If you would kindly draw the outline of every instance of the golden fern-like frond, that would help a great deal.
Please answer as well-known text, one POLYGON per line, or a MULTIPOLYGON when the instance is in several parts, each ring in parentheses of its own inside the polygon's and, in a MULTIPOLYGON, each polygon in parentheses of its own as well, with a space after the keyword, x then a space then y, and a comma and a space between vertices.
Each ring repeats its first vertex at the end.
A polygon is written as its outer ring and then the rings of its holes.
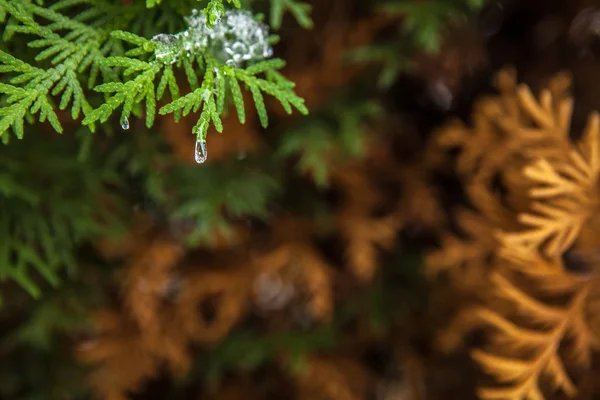
POLYGON ((397 218, 393 215, 389 215, 378 218, 373 216, 373 212, 381 201, 381 195, 370 179, 368 170, 361 165, 352 165, 345 166, 334 172, 333 179, 344 194, 344 199, 336 215, 335 221, 345 245, 345 261, 352 273, 361 281, 369 281, 376 272, 379 260, 379 248, 387 249, 393 245, 398 226, 397 218))
POLYGON ((107 400, 127 400, 125 393, 137 391, 146 379, 156 376, 160 371, 160 365, 159 360, 146 350, 143 343, 139 339, 139 333, 126 316, 113 312, 99 312, 93 317, 100 337, 88 341, 79 346, 77 353, 78 359, 95 366, 86 378, 88 383, 98 397, 107 400))
MULTIPOLYGON (((517 84, 515 70, 508 69, 499 73, 495 80, 499 95, 485 97, 475 105, 471 127, 455 119, 438 131, 428 153, 430 163, 439 163, 440 153, 449 153, 449 149, 458 149, 456 168, 474 211, 457 211, 455 221, 464 235, 448 232, 444 233, 440 250, 431 253, 426 262, 430 277, 441 271, 452 271, 453 282, 462 282, 460 288, 481 286, 485 281, 486 272, 495 269, 495 257, 499 244, 496 231, 514 232, 519 230, 524 223, 538 224, 540 216, 519 216, 518 211, 526 210, 534 200, 530 194, 531 182, 535 175, 523 175, 522 169, 541 156, 553 161, 564 153, 563 147, 569 144, 568 134, 572 102, 565 89, 570 82, 568 75, 561 74, 552 80, 548 88, 541 91, 539 103, 528 87, 517 84), (499 186, 507 190, 501 195, 499 186)), ((582 221, 573 220, 571 211, 564 212, 559 203, 551 207, 544 203, 535 205, 539 210, 544 222, 550 218, 555 226, 544 226, 544 232, 536 231, 530 234, 536 237, 519 236, 515 241, 532 242, 539 237, 551 235, 553 231, 577 236, 577 229, 564 229, 582 221), (564 221, 557 217, 562 212, 564 221)), ((502 240, 510 241, 510 236, 502 240)), ((555 240, 565 240, 559 236, 555 240)))
POLYGON ((477 213, 467 210, 460 210, 455 217, 465 237, 450 233, 444 233, 441 238, 442 244, 440 248, 428 254, 425 261, 425 271, 428 277, 433 279, 440 275, 447 275, 454 286, 462 290, 475 289, 482 283, 486 282, 485 276, 489 270, 489 259, 494 256, 499 243, 494 234, 494 227, 488 220, 477 213))
POLYGON ((500 274, 494 274, 493 282, 498 291, 499 297, 512 303, 513 307, 512 317, 528 327, 521 326, 511 321, 506 317, 490 309, 479 311, 478 316, 488 326, 494 329, 489 349, 472 351, 472 356, 485 372, 494 377, 500 387, 484 387, 479 389, 478 394, 483 399, 544 399, 540 387, 540 380, 547 380, 554 390, 562 390, 568 397, 573 397, 577 391, 575 384, 568 374, 559 353, 561 345, 565 348, 565 358, 581 366, 590 366, 590 351, 598 345, 597 338, 590 332, 585 319, 585 309, 589 286, 580 282, 580 287, 563 306, 549 305, 531 296, 500 274))
POLYGON ((375 219, 368 215, 362 215, 365 213, 355 213, 352 209, 348 208, 341 211, 338 215, 338 223, 341 232, 346 242, 346 249, 345 251, 346 261, 354 274, 361 280, 367 281, 370 280, 376 271, 378 262, 378 247, 386 248, 390 248, 394 241, 396 234, 396 221, 394 217, 387 217, 375 219))
MULTIPOLYGON (((598 116, 595 112, 590 117, 582 139, 577 145, 567 143, 560 146, 547 157, 537 159, 524 169, 523 174, 531 180, 530 196, 533 200, 528 211, 517 216, 524 229, 499 235, 501 243, 499 253, 506 261, 506 269, 518 272, 528 286, 523 290, 514 283, 518 278, 508 279, 498 272, 493 275, 492 282, 497 289, 497 300, 508 302, 508 315, 522 327, 507 329, 496 322, 505 318, 496 312, 496 319, 488 321, 497 331, 492 338, 490 351, 479 350, 473 351, 473 357, 486 372, 504 387, 481 388, 478 395, 483 399, 544 399, 539 382, 545 378, 554 390, 560 390, 571 398, 577 393, 576 386, 567 373, 559 352, 562 345, 565 349, 565 356, 577 365, 589 366, 591 349, 598 346, 598 340, 589 328, 586 319, 586 306, 590 285, 589 281, 576 280, 561 264, 561 257, 576 241, 584 225, 596 210, 595 190, 598 178, 598 136, 600 125, 598 116), (566 303, 549 305, 535 297, 535 293, 546 299, 567 298, 566 303), (522 353, 528 355, 526 359, 521 358, 522 353)), ((538 102, 522 87, 519 91, 521 104, 533 121, 543 129, 551 130, 562 136, 567 135, 572 104, 566 100, 554 108, 549 90, 543 91, 538 102)))
POLYGON ((296 376, 296 384, 298 388, 298 399, 303 400, 324 399, 357 400, 364 398, 364 394, 367 393, 367 389, 373 378, 369 372, 362 366, 354 360, 340 357, 311 357, 307 362, 307 366, 305 370, 296 376))
MULTIPOLYGON (((494 241, 476 239, 480 253, 472 250, 474 269, 488 269, 487 283, 495 289, 477 296, 484 305, 463 310, 439 343, 447 349, 457 345, 467 332, 475 328, 487 328, 490 333, 484 346, 472 352, 472 357, 486 374, 493 378, 492 384, 480 387, 477 394, 483 400, 544 400, 550 390, 573 398, 577 392, 577 378, 570 366, 589 367, 592 351, 599 348, 600 318, 594 318, 599 279, 593 268, 583 276, 578 269, 583 262, 598 265, 599 258, 593 255, 599 244, 592 239, 598 233, 590 228, 598 211, 598 180, 600 173, 600 114, 592 113, 580 138, 573 141, 570 131, 573 102, 568 93, 570 78, 565 74, 558 75, 536 97, 526 85, 518 85, 509 70, 499 75, 497 83, 501 95, 485 98, 476 106, 472 130, 453 122, 445 138, 443 129, 440 144, 458 147, 457 169, 466 186, 469 198, 494 241), (502 181, 502 190, 494 190, 494 178, 502 181), (587 261, 577 254, 588 254, 587 261), (485 254, 489 256, 482 260, 480 254, 485 254)), ((439 254, 454 254, 448 250, 457 244, 447 241, 439 254)), ((454 252, 455 264, 465 263, 454 252)))
POLYGON ((590 117, 582 139, 577 145, 568 147, 564 157, 555 160, 539 159, 525 169, 524 174, 534 182, 529 194, 534 200, 530 212, 519 215, 519 221, 530 229, 503 235, 505 247, 524 247, 533 252, 539 249, 549 257, 555 257, 563 253, 572 245, 585 221, 595 212, 596 189, 600 167, 599 146, 600 116, 594 112, 590 117))

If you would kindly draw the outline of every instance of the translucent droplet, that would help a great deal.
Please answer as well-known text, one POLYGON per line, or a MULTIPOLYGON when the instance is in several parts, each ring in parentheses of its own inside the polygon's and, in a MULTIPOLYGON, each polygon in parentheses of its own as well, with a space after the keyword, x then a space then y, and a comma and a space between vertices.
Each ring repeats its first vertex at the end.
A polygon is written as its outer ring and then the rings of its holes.
POLYGON ((500 29, 505 18, 503 5, 498 2, 489 2, 491 3, 482 10, 478 18, 479 25, 481 33, 486 37, 490 37, 496 34, 500 29))
POLYGON ((232 46, 232 48, 233 52, 239 54, 243 54, 247 53, 248 49, 245 43, 238 41, 236 41, 232 46))
POLYGON ((125 116, 123 116, 120 121, 122 129, 124 130, 128 130, 130 126, 128 118, 125 116))
POLYGON ((85 351, 85 350, 89 350, 93 348, 98 345, 98 344, 97 340, 86 340, 79 345, 79 349, 85 351))
POLYGON ((218 23, 221 21, 222 15, 220 10, 217 10, 215 14, 215 22, 218 23))
POLYGON ((428 88, 428 93, 430 97, 438 107, 444 111, 447 111, 451 109, 453 104, 453 95, 451 91, 443 81, 439 80, 430 84, 428 88))
POLYGON ((202 139, 198 138, 196 141, 195 148, 195 161, 198 163, 203 163, 205 162, 207 158, 207 154, 206 141, 202 139))
POLYGON ((257 306, 264 311, 271 311, 281 309, 287 305, 295 293, 294 287, 288 283, 285 283, 278 275, 271 273, 261 273, 256 279, 253 284, 254 298, 257 306))
POLYGON ((162 285, 159 290, 161 295, 166 298, 173 301, 177 299, 178 296, 181 292, 183 288, 183 283, 181 279, 177 276, 172 276, 162 285))
POLYGON ((154 36, 151 40, 156 44, 155 52, 155 56, 156 60, 167 63, 170 63, 177 58, 177 54, 179 46, 180 36, 181 34, 174 35, 170 34, 159 34, 154 36))

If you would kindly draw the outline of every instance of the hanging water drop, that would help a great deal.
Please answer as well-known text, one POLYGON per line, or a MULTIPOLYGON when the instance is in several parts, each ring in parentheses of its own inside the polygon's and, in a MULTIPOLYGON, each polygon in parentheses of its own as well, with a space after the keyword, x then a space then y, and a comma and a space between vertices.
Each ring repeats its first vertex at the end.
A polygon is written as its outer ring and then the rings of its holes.
POLYGON ((207 154, 206 141, 202 139, 198 138, 196 141, 195 148, 195 161, 198 163, 203 163, 205 162, 207 158, 207 154))
POLYGON ((130 127, 128 118, 125 116, 124 115, 121 119, 121 126, 123 130, 128 130, 129 128, 130 127))
POLYGON ((222 14, 220 10, 217 10, 215 14, 214 13, 215 19, 215 23, 217 23, 221 22, 222 14))

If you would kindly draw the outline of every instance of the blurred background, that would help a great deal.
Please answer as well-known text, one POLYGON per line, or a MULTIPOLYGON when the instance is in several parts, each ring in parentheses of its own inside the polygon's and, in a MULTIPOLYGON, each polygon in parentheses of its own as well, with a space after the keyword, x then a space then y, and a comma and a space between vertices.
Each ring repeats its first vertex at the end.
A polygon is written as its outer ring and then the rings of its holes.
MULTIPOLYGON (((241 125, 233 111, 224 116, 224 133, 208 131, 206 163, 194 162, 194 115, 176 123, 171 116, 161 116, 153 129, 146 128, 143 119, 130 119, 127 132, 114 119, 93 136, 66 115, 60 115, 66 133, 57 136, 46 124, 27 125, 24 138, 0 147, 0 399, 249 399, 364 400, 475 399, 480 379, 488 379, 468 353, 485 339, 476 334, 442 350, 438 338, 456 314, 489 288, 484 277, 461 276, 458 283, 438 270, 472 262, 487 265, 495 248, 493 223, 483 224, 459 211, 477 202, 455 158, 457 153, 439 140, 438 132, 454 129, 457 119, 477 127, 477 101, 502 89, 502 71, 537 92, 566 70, 572 79, 572 131, 581 132, 591 111, 600 109, 600 2, 579 0, 405 0, 387 1, 341 0, 288 2, 294 6, 270 29, 281 37, 273 52, 288 63, 282 73, 296 84, 296 93, 305 99, 310 115, 286 114, 279 104, 266 98, 270 121, 268 129, 261 128, 250 97, 246 96, 246 123, 241 125), (466 235, 481 239, 468 246, 460 244, 466 235)), ((593 357, 588 366, 568 369, 579 391, 569 396, 551 384, 541 387, 546 399, 597 398, 593 357)), ((146 11, 136 33, 146 37, 165 31, 179 32, 184 21, 165 2, 161 7, 146 11)), ((5 34, 1 49, 18 55, 26 36, 9 40, 5 34)), ((269 2, 258 0, 243 4, 268 16, 273 12, 269 2)), ((483 159, 503 150, 504 141, 483 148, 483 159)), ((144 1, 106 1, 125 10, 144 1)), ((565 269, 593 269, 571 259, 565 269)), ((503 183, 496 182, 494 192, 501 199, 503 183)))

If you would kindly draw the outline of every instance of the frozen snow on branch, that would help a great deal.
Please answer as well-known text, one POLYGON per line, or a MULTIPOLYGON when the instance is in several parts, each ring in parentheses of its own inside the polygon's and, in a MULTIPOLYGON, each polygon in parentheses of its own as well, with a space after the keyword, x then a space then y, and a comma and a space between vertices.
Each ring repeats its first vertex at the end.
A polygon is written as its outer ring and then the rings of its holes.
POLYGON ((206 16, 194 9, 192 16, 186 18, 188 29, 177 34, 158 34, 151 39, 156 45, 155 56, 157 61, 167 64, 172 64, 178 61, 183 57, 198 55, 208 52, 218 61, 232 67, 241 67, 244 62, 260 61, 271 57, 273 53, 272 48, 268 41, 269 31, 267 26, 261 22, 256 20, 251 13, 245 10, 228 10, 223 18, 220 18, 212 28, 208 28, 206 16))

